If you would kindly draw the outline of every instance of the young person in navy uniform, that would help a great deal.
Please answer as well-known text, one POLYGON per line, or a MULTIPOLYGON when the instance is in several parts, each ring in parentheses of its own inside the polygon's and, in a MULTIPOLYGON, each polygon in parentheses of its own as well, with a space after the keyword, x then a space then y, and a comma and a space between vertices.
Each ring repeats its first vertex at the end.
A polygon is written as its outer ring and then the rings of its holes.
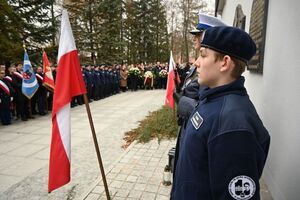
POLYGON ((239 29, 231 27, 213 27, 207 29, 204 33, 202 40, 200 51, 200 55, 196 62, 199 84, 208 86, 199 92, 200 101, 191 115, 186 125, 185 133, 181 143, 175 178, 173 184, 171 196, 171 200, 213 200, 247 199, 256 200, 260 199, 260 191, 259 180, 262 174, 267 157, 270 143, 270 136, 259 117, 254 106, 250 100, 244 85, 245 78, 240 75, 244 72, 246 64, 256 52, 256 45, 247 33, 239 29))

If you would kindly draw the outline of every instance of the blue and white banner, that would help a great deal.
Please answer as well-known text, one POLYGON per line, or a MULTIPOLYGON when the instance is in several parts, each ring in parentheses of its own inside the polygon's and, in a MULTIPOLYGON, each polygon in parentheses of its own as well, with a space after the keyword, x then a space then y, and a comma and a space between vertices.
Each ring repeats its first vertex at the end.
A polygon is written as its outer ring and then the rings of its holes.
POLYGON ((23 70, 22 74, 23 78, 22 87, 22 93, 30 99, 31 99, 37 90, 39 86, 34 72, 30 61, 28 56, 27 52, 25 52, 24 57, 23 70))

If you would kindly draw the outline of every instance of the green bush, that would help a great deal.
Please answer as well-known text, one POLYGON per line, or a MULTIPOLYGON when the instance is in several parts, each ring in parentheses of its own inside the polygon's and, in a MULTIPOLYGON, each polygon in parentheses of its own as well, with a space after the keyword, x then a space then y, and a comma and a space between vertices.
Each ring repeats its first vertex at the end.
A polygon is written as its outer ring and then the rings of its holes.
POLYGON ((127 143, 128 144, 124 145, 125 149, 131 142, 133 142, 136 138, 138 142, 140 142, 144 143, 150 141, 151 139, 158 138, 158 142, 162 139, 166 139, 175 138, 177 135, 178 129, 176 115, 174 110, 168 107, 164 106, 162 108, 157 111, 151 112, 149 114, 145 119, 139 122, 139 127, 130 131, 125 133, 125 137, 124 139, 127 143))

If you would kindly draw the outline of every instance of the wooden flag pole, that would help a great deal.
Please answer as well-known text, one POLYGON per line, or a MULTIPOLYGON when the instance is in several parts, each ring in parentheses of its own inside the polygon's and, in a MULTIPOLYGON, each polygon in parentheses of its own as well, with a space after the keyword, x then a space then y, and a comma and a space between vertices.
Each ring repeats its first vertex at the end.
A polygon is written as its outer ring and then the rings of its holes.
POLYGON ((83 96, 85 105, 86 107, 87 112, 90 125, 93 137, 94 144, 97 156, 100 169, 103 182, 107 199, 108 200, 112 199, 110 197, 110 196, 107 184, 106 178, 102 161, 99 148, 97 139, 94 126, 90 109, 88 101, 87 94, 84 94, 83 96))
MULTIPOLYGON (((32 111, 31 99, 28 99, 28 110, 29 108, 28 112, 29 110, 29 114, 28 118, 32 119, 33 118, 32 111)), ((34 107, 34 109, 35 109, 35 108, 34 107)))
POLYGON ((48 100, 48 92, 50 92, 46 90, 46 96, 45 101, 45 105, 46 109, 45 107, 45 112, 48 113, 48 107, 49 109, 48 100))

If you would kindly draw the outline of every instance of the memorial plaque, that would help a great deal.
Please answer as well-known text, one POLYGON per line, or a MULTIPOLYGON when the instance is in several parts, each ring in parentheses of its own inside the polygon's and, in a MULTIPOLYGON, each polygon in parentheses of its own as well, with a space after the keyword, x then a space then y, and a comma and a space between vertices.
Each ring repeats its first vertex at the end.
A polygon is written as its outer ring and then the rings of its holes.
POLYGON ((251 60, 248 65, 248 70, 259 73, 263 73, 264 52, 265 46, 266 26, 267 22, 268 8, 268 0, 253 0, 252 8, 251 13, 250 26, 249 33, 255 42, 257 47, 257 51, 256 54, 251 60))

